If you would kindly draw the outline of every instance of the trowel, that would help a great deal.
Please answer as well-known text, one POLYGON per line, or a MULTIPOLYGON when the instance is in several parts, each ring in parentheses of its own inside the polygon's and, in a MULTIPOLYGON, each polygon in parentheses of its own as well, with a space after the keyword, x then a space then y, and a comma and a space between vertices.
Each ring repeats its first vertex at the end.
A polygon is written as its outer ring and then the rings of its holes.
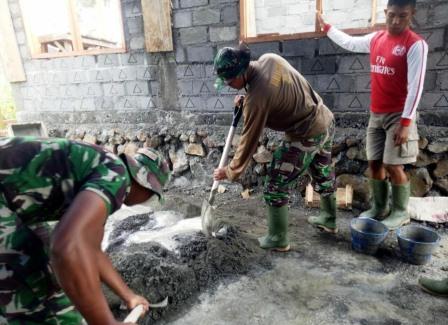
MULTIPOLYGON (((143 305, 138 305, 132 310, 124 320, 123 322, 127 322, 134 323, 141 317, 144 312, 143 305)), ((167 306, 168 304, 168 297, 166 297, 163 301, 156 303, 150 303, 149 306, 151 308, 163 308, 167 306)))
MULTIPOLYGON (((213 211, 215 208, 213 205, 215 198, 216 193, 218 188, 219 182, 215 180, 213 183, 209 198, 204 200, 202 204, 201 213, 202 232, 207 236, 211 236, 213 233, 213 226, 214 218, 213 211)), ((231 145, 235 132, 237 126, 242 114, 242 112, 244 97, 242 97, 239 101, 237 106, 234 107, 233 118, 231 126, 229 130, 223 151, 219 164, 218 168, 222 168, 226 165, 231 145)))

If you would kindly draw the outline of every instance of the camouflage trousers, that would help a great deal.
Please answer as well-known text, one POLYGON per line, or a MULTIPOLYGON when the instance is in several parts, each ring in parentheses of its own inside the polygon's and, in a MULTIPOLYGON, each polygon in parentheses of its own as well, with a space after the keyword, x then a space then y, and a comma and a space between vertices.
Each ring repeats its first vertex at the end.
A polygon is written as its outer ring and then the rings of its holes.
POLYGON ((315 191, 323 195, 330 194, 335 191, 335 178, 334 171, 331 164, 331 151, 334 135, 334 121, 325 133, 306 139, 299 141, 283 141, 280 147, 275 150, 265 181, 264 200, 269 206, 280 207, 288 204, 290 195, 291 188, 298 177, 303 175, 308 171, 312 178, 312 183, 315 191))
POLYGON ((56 283, 49 265, 48 247, 45 243, 49 237, 49 229, 47 224, 43 223, 28 226, 23 224, 14 212, 10 210, 2 192, 0 190, 0 316, 5 317, 8 325, 80 325, 83 317, 76 311, 68 298, 56 283))

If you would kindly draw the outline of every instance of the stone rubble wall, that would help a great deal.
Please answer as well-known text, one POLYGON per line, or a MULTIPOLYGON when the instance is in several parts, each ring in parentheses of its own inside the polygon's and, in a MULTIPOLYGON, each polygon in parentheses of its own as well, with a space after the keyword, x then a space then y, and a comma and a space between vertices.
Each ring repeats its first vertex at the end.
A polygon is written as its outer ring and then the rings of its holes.
MULTIPOLYGON (((68 132, 63 136, 75 140, 80 140, 90 143, 98 144, 117 154, 124 153, 133 155, 139 147, 150 147, 159 150, 169 161, 173 170, 173 178, 171 186, 180 186, 193 185, 205 187, 211 186, 213 169, 218 165, 224 145, 227 128, 222 127, 219 134, 203 128, 173 132, 167 128, 149 133, 143 131, 126 133, 122 133, 118 130, 112 130, 93 134, 83 130, 68 132)), ((423 128, 419 142, 420 151, 416 163, 404 166, 411 182, 411 190, 412 196, 420 197, 429 196, 448 196, 448 132, 440 133, 441 137, 435 137, 427 130, 423 128)), ((364 208, 368 205, 369 196, 367 166, 367 160, 365 150, 365 134, 357 129, 345 129, 336 129, 335 141, 333 145, 333 162, 337 179, 337 186, 342 187, 348 184, 352 185, 354 192, 354 207, 364 208)), ((245 188, 254 188, 261 189, 274 150, 278 147, 282 140, 282 134, 275 132, 267 131, 259 141, 257 150, 249 166, 238 182, 245 188)), ((310 179, 308 175, 298 179, 295 189, 303 194, 310 179)), ((237 133, 232 143, 231 158, 240 139, 237 133)), ((53 135, 62 136, 53 130, 53 135)))

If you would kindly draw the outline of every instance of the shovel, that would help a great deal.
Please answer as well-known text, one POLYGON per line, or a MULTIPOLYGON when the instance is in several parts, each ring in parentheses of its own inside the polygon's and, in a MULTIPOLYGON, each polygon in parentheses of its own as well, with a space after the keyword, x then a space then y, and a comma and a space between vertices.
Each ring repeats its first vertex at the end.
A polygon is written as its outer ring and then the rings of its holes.
MULTIPOLYGON (((144 312, 143 305, 137 305, 128 315, 124 320, 123 322, 136 323, 137 321, 141 316, 144 312)), ((167 306, 168 304, 168 298, 167 296, 164 300, 158 303, 149 304, 150 308, 163 308, 167 306)))
MULTIPOLYGON (((214 219, 213 212, 214 208, 213 205, 219 182, 215 180, 213 183, 209 198, 204 200, 202 204, 201 213, 202 232, 208 236, 212 235, 213 229, 213 223, 214 219)), ((235 106, 233 114, 233 118, 231 126, 229 130, 223 151, 219 164, 218 168, 221 168, 225 166, 227 162, 228 155, 232 141, 237 125, 242 114, 242 112, 244 97, 242 97, 239 101, 237 106, 235 106)))

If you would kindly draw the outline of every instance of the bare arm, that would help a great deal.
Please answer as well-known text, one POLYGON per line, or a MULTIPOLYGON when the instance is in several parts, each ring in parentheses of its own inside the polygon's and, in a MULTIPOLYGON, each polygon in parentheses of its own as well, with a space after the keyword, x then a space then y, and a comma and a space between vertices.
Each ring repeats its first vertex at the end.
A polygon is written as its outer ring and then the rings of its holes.
POLYGON ((83 191, 78 194, 68 210, 59 222, 52 235, 51 246, 51 263, 61 286, 76 307, 90 325, 110 325, 123 324, 116 321, 101 290, 101 279, 107 280, 121 292, 130 291, 121 279, 117 282, 118 275, 115 271, 111 272, 112 265, 105 263, 103 258, 97 258, 104 254, 101 250, 101 242, 104 230, 103 226, 107 216, 106 206, 101 198, 95 193, 88 191, 83 191))
POLYGON ((100 272, 101 281, 107 285, 111 289, 124 301, 129 309, 133 308, 140 304, 143 305, 145 311, 148 311, 149 307, 149 303, 144 297, 137 295, 126 285, 121 277, 114 268, 109 258, 102 251, 98 256, 98 260, 100 272))

